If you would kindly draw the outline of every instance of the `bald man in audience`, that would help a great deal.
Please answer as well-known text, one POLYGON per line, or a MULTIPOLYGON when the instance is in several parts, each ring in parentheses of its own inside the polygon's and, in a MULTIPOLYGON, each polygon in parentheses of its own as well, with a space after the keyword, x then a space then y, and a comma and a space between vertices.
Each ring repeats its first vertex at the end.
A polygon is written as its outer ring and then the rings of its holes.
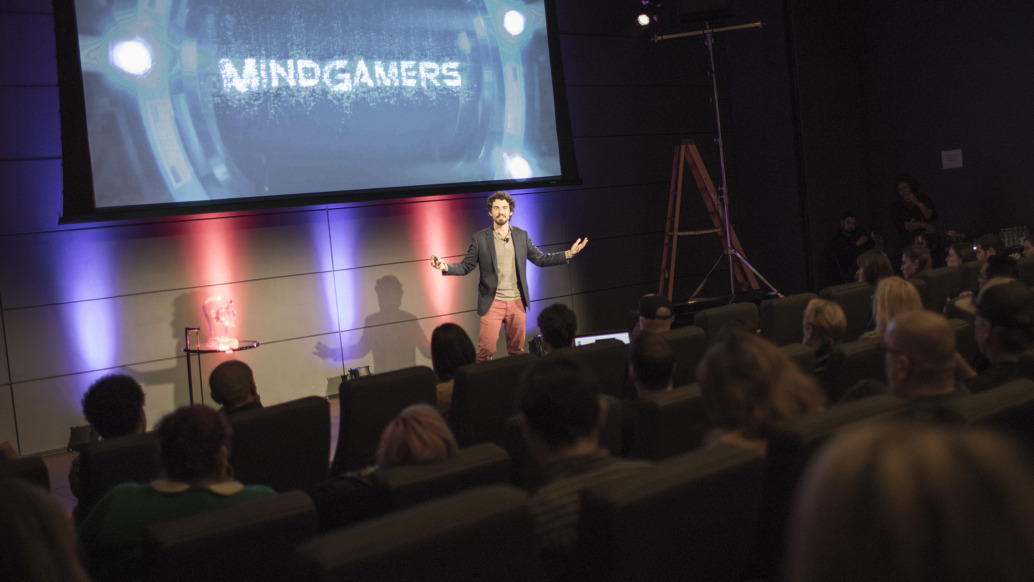
POLYGON ((915 404, 932 405, 969 393, 966 388, 955 383, 956 356, 957 351, 954 331, 945 316, 929 311, 910 311, 899 314, 891 321, 884 336, 885 350, 885 370, 889 392, 915 404))
POLYGON ((229 360, 218 365, 212 372, 209 379, 209 383, 212 400, 222 406, 221 411, 228 415, 255 409, 263 408, 251 368, 245 363, 235 360, 229 360))

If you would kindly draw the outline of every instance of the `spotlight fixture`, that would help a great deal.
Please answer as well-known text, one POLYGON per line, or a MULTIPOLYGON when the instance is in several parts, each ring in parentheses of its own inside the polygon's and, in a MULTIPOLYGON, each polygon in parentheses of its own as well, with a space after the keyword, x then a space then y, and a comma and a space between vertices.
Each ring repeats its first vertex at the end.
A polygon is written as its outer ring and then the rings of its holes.
POLYGON ((654 0, 639 0, 642 7, 636 19, 638 24, 641 28, 646 28, 650 26, 655 25, 659 22, 659 15, 661 3, 654 0))

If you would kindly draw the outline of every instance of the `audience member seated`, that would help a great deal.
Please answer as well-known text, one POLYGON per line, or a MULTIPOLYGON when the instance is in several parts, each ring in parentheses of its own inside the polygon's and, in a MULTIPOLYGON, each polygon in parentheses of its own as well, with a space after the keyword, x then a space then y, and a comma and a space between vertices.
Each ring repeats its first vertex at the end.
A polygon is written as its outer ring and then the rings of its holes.
POLYGON ((814 370, 817 375, 824 370, 831 347, 841 342, 847 325, 846 315, 840 305, 832 301, 817 298, 810 300, 804 311, 803 326, 803 343, 815 352, 815 363, 814 370))
MULTIPOLYGON (((82 413, 93 429, 105 440, 131 434, 141 434, 145 432, 147 423, 144 409, 145 395, 139 383, 128 375, 114 374, 103 377, 92 384, 81 399, 82 413)), ((78 498, 80 493, 80 468, 79 457, 75 456, 71 464, 68 479, 71 493, 78 498)))
POLYGON ((1011 255, 1013 259, 1028 258, 1034 257, 1034 244, 1031 240, 1032 234, 1028 230, 1028 234, 1024 235, 1021 240, 1022 247, 1021 252, 1011 255))
POLYGON ((973 428, 945 427, 923 424, 869 424, 839 435, 812 461, 797 492, 790 529, 784 579, 795 582, 860 581, 967 581, 974 580, 1019 581, 1029 579, 1034 569, 1034 475, 1019 448, 1002 436, 973 428))
POLYGON ((942 315, 929 311, 918 310, 900 313, 889 323, 884 339, 886 386, 875 380, 865 380, 859 383, 839 400, 843 402, 878 394, 890 394, 909 401, 914 411, 920 412, 932 409, 944 401, 969 394, 969 389, 955 380, 974 375, 972 371, 957 352, 955 334, 948 320, 942 315))
POLYGON ((455 371, 461 366, 476 363, 476 350, 471 340, 465 331, 458 325, 451 323, 444 323, 433 330, 431 338, 431 350, 432 366, 438 380, 436 387, 437 408, 442 415, 447 417, 451 408, 455 371))
POLYGON ((988 359, 990 367, 979 375, 964 381, 967 388, 975 394, 1004 384, 1020 376, 1018 362, 1025 351, 1034 346, 1034 293, 1020 281, 999 277, 988 283, 978 295, 974 331, 978 348, 988 359))
MULTIPOLYGON (((675 354, 670 344, 661 334, 651 333, 639 333, 632 341, 629 347, 629 358, 628 377, 640 400, 649 400, 673 389, 673 378, 675 367, 675 354)), ((640 402, 635 400, 623 402, 622 454, 626 456, 640 435, 640 402)))
POLYGON ((1004 252, 1004 245, 998 236, 989 233, 981 236, 974 241, 974 248, 975 256, 977 260, 985 261, 994 256, 1001 256, 1004 252))
POLYGON ((372 477, 377 471, 401 465, 424 464, 445 460, 455 455, 458 449, 456 440, 449 426, 435 408, 426 404, 416 404, 403 409, 384 429, 376 454, 377 465, 332 478, 317 486, 311 495, 317 509, 321 531, 327 531, 379 515, 388 510, 383 492, 374 488, 372 477))
POLYGON ((0 581, 21 581, 88 582, 89 578, 79 560, 75 530, 69 517, 56 499, 45 491, 16 478, 0 475, 0 581))
POLYGON ((932 404, 969 393, 967 389, 955 384, 956 368, 959 358, 956 348, 955 334, 948 320, 942 315, 928 311, 917 310, 898 314, 891 322, 884 337, 885 351, 885 368, 889 392, 893 395, 915 403, 932 404))
MULTIPOLYGON (((1015 279, 1017 275, 1016 266, 1016 260, 1011 257, 1003 255, 992 255, 984 261, 980 269, 977 281, 980 291, 992 280, 998 278, 1006 278, 1015 279)), ((973 300, 972 293, 962 293, 957 299, 948 304, 945 309, 945 313, 950 317, 962 317, 970 320, 976 312, 976 306, 973 300)))
POLYGON ((964 263, 977 260, 972 244, 965 242, 957 242, 951 244, 948 248, 946 259, 946 265, 950 267, 959 267, 964 263))
POLYGON ((913 278, 917 273, 928 270, 932 267, 931 255, 929 250, 925 244, 916 243, 905 248, 902 254, 901 261, 901 269, 902 277, 907 280, 913 278))
POLYGON ((884 279, 878 283, 873 297, 872 312, 875 329, 863 334, 860 339, 876 338, 883 336, 889 322, 900 313, 923 309, 922 301, 917 289, 905 280, 895 275, 884 279))
POLYGON ((881 280, 894 274, 893 268, 889 258, 882 250, 869 250, 858 256, 857 263, 858 268, 854 279, 858 282, 862 282, 874 286, 881 280))
POLYGON ((629 350, 629 366, 628 370, 629 378, 641 399, 648 399, 656 395, 673 389, 673 376, 675 369, 675 354, 669 342, 660 334, 647 333, 636 336, 631 343, 629 350))
POLYGON ((643 331, 658 333, 670 330, 674 321, 674 311, 671 301, 665 296, 654 294, 647 294, 640 298, 637 311, 638 319, 635 328, 636 333, 643 331))
POLYGON ((829 241, 828 247, 830 254, 830 274, 835 284, 847 283, 855 281, 855 276, 857 260, 860 254, 873 248, 874 244, 867 232, 858 231, 857 216, 853 211, 846 211, 840 216, 839 228, 829 241))
POLYGON ((577 330, 577 319, 575 314, 566 304, 556 303, 548 306, 541 311, 537 319, 537 323, 542 337, 544 353, 548 354, 556 350, 573 345, 577 330))
POLYGON ((822 410, 825 405, 825 397, 815 378, 808 375, 782 350, 766 339, 744 330, 725 328, 720 332, 717 343, 710 348, 698 366, 697 377, 708 416, 716 431, 712 436, 713 442, 723 442, 754 450, 763 456, 766 451, 766 437, 770 426, 781 420, 822 410))
POLYGON ((262 408, 261 399, 258 393, 252 370, 247 364, 238 360, 230 360, 217 365, 208 378, 212 401, 222 406, 221 411, 228 415, 262 408))
POLYGON ((227 416, 202 405, 193 405, 178 409, 161 420, 156 430, 161 478, 148 484, 127 483, 116 486, 97 503, 86 517, 80 529, 80 539, 87 568, 95 582, 111 580, 137 580, 142 574, 142 538, 148 526, 217 509, 275 496, 275 491, 263 485, 246 486, 233 480, 228 460, 231 431, 227 416))
POLYGON ((599 432, 606 414, 606 405, 600 400, 594 371, 572 359, 559 355, 535 363, 522 379, 519 394, 519 422, 529 449, 542 467, 546 477, 545 483, 536 493, 531 501, 538 553, 550 579, 572 572, 578 535, 578 525, 582 490, 591 485, 596 485, 644 470, 649 462, 623 460, 612 456, 599 446, 599 432))

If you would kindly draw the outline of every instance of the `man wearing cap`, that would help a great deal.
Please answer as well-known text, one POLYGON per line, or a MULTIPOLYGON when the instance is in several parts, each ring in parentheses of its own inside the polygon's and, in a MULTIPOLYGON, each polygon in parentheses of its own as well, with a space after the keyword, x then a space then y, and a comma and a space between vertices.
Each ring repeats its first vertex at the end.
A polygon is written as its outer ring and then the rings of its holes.
POLYGON ((639 300, 638 313, 639 318, 637 326, 638 330, 656 333, 664 332, 671 329, 674 319, 672 303, 667 297, 655 294, 646 294, 639 300))
POLYGON ((977 298, 974 331, 978 349, 989 359, 990 367, 982 373, 964 382, 972 393, 981 392, 1004 384, 1020 376, 1019 361, 1024 352, 1034 344, 1034 293, 1022 283, 1014 279, 997 278, 991 281, 983 288, 977 298))

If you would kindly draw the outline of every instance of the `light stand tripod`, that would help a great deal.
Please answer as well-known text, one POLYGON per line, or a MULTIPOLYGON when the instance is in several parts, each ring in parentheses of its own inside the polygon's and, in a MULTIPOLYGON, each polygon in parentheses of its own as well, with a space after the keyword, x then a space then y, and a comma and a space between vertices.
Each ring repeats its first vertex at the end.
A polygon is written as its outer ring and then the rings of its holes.
MULTIPOLYGON (((736 284, 737 276, 744 284, 748 278, 754 289, 758 287, 753 276, 745 273, 744 268, 765 283, 772 291, 781 296, 774 286, 759 273, 746 259, 741 251, 738 240, 734 241, 734 236, 729 219, 729 212, 726 169, 718 88, 713 49, 713 33, 750 28, 759 28, 763 26, 762 22, 711 29, 710 23, 705 23, 705 30, 654 36, 652 40, 657 41, 694 36, 704 35, 708 50, 717 132, 716 140, 718 148, 721 177, 720 198, 721 202, 720 225, 716 224, 724 237, 724 250, 691 296, 690 301, 696 298, 717 266, 726 258, 729 264, 730 294, 734 297, 737 291, 736 284)), ((662 265, 662 295, 664 279, 667 275, 669 282, 667 297, 671 299, 674 275, 666 270, 668 259, 667 254, 662 265)), ((678 173, 678 200, 681 200, 681 168, 680 154, 676 152, 676 167, 673 172, 673 190, 678 173)), ((677 222, 678 208, 675 208, 675 223, 667 226, 673 239, 671 244, 675 246, 678 235, 691 233, 680 233, 677 222)), ((674 270, 674 246, 671 253, 671 269, 674 270)), ((703 169, 704 176, 713 193, 709 178, 703 169)), ((671 200, 669 206, 669 222, 671 217, 671 200)), ((712 212, 718 211, 718 208, 711 208, 712 212)))

